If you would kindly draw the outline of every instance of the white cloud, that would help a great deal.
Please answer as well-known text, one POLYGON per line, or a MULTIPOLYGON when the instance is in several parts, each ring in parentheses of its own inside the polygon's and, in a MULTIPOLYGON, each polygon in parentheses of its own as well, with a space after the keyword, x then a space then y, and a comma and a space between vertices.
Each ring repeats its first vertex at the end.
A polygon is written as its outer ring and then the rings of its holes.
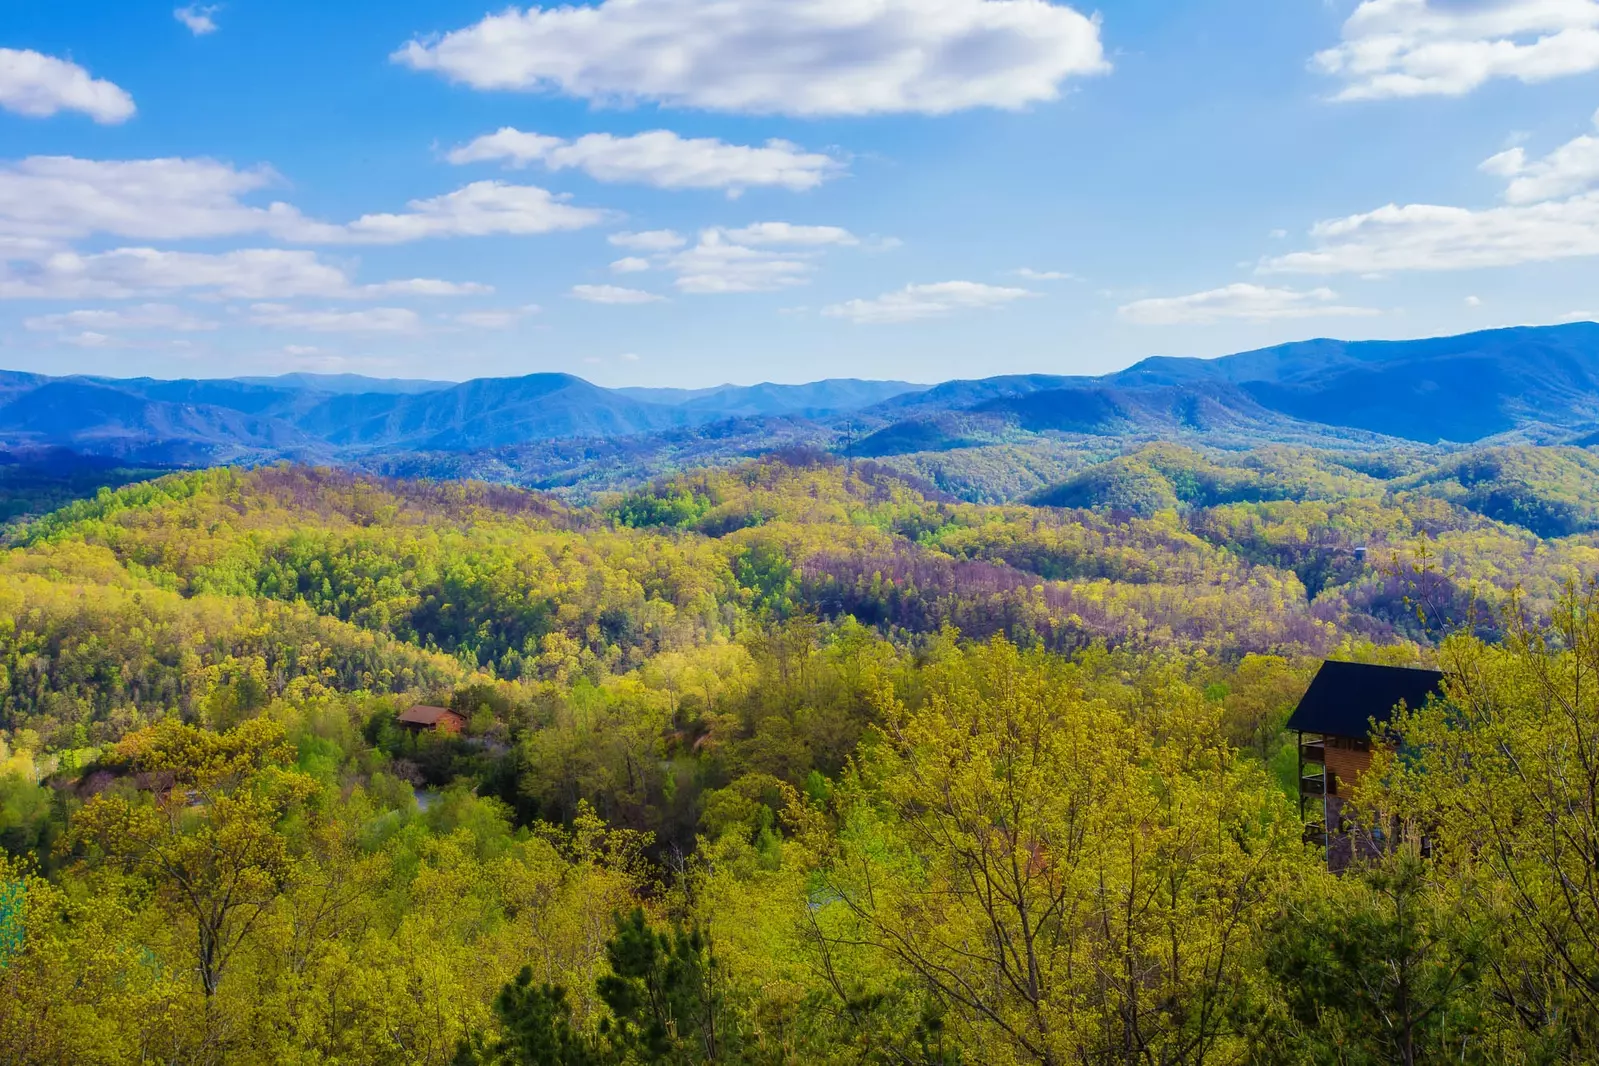
POLYGON ((1599 0, 1476 0, 1470 4, 1443 0, 1364 0, 1344 24, 1341 45, 1316 54, 1312 65, 1346 83, 1336 98, 1346 100, 1432 95, 1462 95, 1497 77, 1537 82, 1599 69, 1599 0))
POLYGON ((761 147, 733 145, 714 138, 685 139, 668 130, 656 130, 622 138, 606 133, 589 134, 572 141, 506 127, 449 152, 449 162, 460 164, 501 159, 516 168, 538 162, 551 171, 577 169, 602 182, 643 184, 668 189, 726 189, 732 196, 749 187, 775 186, 797 191, 808 190, 843 172, 843 164, 829 155, 806 152, 788 141, 771 140, 761 147))
POLYGON ((158 304, 144 304, 136 306, 114 309, 89 309, 25 318, 23 324, 28 331, 63 332, 70 330, 167 330, 191 332, 217 329, 217 322, 199 318, 172 305, 158 304))
POLYGON ((314 346, 300 345, 286 345, 282 348, 284 353, 293 356, 305 356, 321 354, 322 350, 318 347, 314 346))
POLYGON ((1041 271, 1025 267, 1014 270, 1012 274, 1025 280, 1038 281, 1079 280, 1076 275, 1070 273, 1057 271, 1041 271))
POLYGON ((1372 211, 1317 223, 1310 232, 1317 247, 1263 260, 1259 268, 1262 273, 1359 274, 1415 270, 1452 270, 1505 266, 1599 254, 1599 195, 1598 191, 1558 201, 1480 209, 1421 204, 1385 206, 1372 211))
POLYGON ((1469 295, 1464 298, 1464 303, 1469 307, 1477 307, 1481 305, 1481 301, 1480 298, 1474 295, 1469 295))
MULTIPOLYGON (((496 290, 490 285, 472 282, 460 283, 437 279, 413 278, 355 286, 347 290, 346 296, 375 297, 397 295, 444 297, 492 294, 496 290)), ((325 295, 340 295, 340 293, 329 293, 325 295)))
POLYGON ((1599 135, 1580 135, 1541 158, 1531 160, 1523 147, 1512 147, 1481 162, 1478 170, 1507 180, 1504 206, 1472 208, 1427 204, 1391 204, 1366 212, 1319 222, 1309 231, 1314 247, 1261 260, 1258 273, 1340 274, 1377 275, 1409 270, 1456 270, 1506 266, 1599 255, 1599 168, 1599 135))
POLYGON ((205 6, 195 4, 175 9, 173 13, 175 19, 184 25, 196 36, 203 36, 213 33, 219 28, 213 16, 221 9, 219 5, 205 6))
POLYGON ((83 348, 110 348, 127 346, 127 342, 120 338, 93 331, 85 331, 80 333, 61 337, 60 342, 83 348))
MULTIPOLYGON (((1509 179, 1504 197, 1511 204, 1524 204, 1560 198, 1584 191, 1599 183, 1599 135, 1581 135, 1562 145, 1543 158, 1529 161, 1525 149, 1518 146, 1499 153, 1484 161, 1479 168, 1484 172, 1509 179)), ((1599 126, 1599 114, 1594 120, 1599 126)))
POLYGON ((49 117, 61 111, 82 112, 100 124, 117 124, 125 121, 135 113, 134 101, 128 93, 110 81, 93 78, 82 66, 33 51, 0 48, 0 109, 31 117, 49 117))
POLYGON ((602 223, 610 217, 608 211, 572 206, 562 197, 535 186, 514 185, 492 181, 480 181, 441 196, 409 202, 405 213, 366 215, 338 229, 338 235, 329 234, 329 238, 357 243, 390 244, 426 238, 498 235, 529 235, 575 230, 602 223))
POLYGON ((610 285, 579 284, 572 287, 571 295, 578 299, 596 304, 619 305, 643 304, 663 301, 664 297, 640 290, 610 285))
POLYGON ((459 313, 452 317, 455 322, 475 328, 488 329, 503 329, 514 325, 529 316, 539 313, 541 309, 536 305, 528 305, 518 308, 491 310, 482 310, 459 313))
POLYGON ((856 245, 859 241, 845 229, 828 226, 804 226, 781 222, 765 222, 734 229, 714 227, 701 231, 697 244, 662 258, 661 265, 677 274, 675 286, 685 293, 710 294, 775 291, 808 282, 818 250, 829 245, 856 245))
POLYGON ((1058 98, 1065 79, 1107 71, 1097 21, 1048 0, 719 0, 604 0, 596 5, 506 10, 453 33, 408 42, 392 58, 414 69, 436 71, 478 89, 554 91, 609 104, 643 100, 716 111, 808 115, 856 115, 912 112, 940 114, 976 107, 1014 108, 1058 98))
POLYGON ((836 226, 802 225, 785 222, 760 222, 736 228, 710 227, 701 231, 692 247, 682 235, 670 230, 612 234, 609 243, 645 254, 616 260, 611 266, 614 273, 631 273, 659 267, 676 275, 674 285, 682 292, 697 294, 736 293, 774 291, 808 282, 817 258, 828 247, 859 247, 862 241, 847 230, 836 226))
POLYGON ((735 243, 721 230, 706 230, 697 245, 672 255, 665 264, 678 275, 674 283, 681 291, 697 294, 739 293, 773 291, 805 283, 813 271, 810 256, 755 248, 735 243))
POLYGON ((315 310, 296 309, 283 304, 257 303, 250 308, 249 322, 273 328, 336 333, 414 333, 420 329, 421 321, 416 312, 401 308, 373 308, 353 311, 315 310))
POLYGON ((419 279, 357 285, 343 269, 321 261, 313 251, 250 248, 217 254, 159 250, 148 248, 122 248, 98 253, 59 252, 23 259, 0 257, 0 299, 123 299, 188 291, 247 299, 279 299, 303 296, 360 299, 399 294, 410 295, 478 294, 492 291, 488 286, 419 279))
POLYGON ((1142 299, 1122 306, 1117 311, 1122 319, 1143 325, 1211 324, 1229 320, 1261 321, 1305 318, 1362 316, 1378 314, 1377 310, 1338 304, 1337 294, 1326 287, 1305 291, 1281 288, 1270 288, 1248 283, 1239 283, 1217 289, 1178 297, 1142 299))
POLYGON ((739 228, 719 231, 729 240, 735 243, 748 246, 765 246, 784 245, 797 246, 854 245, 859 243, 858 239, 846 229, 833 226, 797 225, 785 222, 762 222, 739 228))
POLYGON ((1024 288, 1002 287, 967 281, 950 281, 930 284, 913 284, 870 300, 856 299, 822 308, 824 316, 846 318, 858 324, 894 323, 941 316, 962 310, 998 308, 1036 294, 1024 288))
POLYGON ((608 242, 614 246, 645 252, 663 252, 682 247, 687 243, 686 238, 671 230, 655 230, 640 232, 625 232, 613 234, 608 237, 608 242))
POLYGON ((574 206, 543 188, 490 181, 472 183, 446 195, 411 201, 405 213, 369 214, 343 226, 307 219, 294 206, 276 201, 263 208, 242 203, 241 197, 261 190, 281 180, 267 167, 242 170, 214 160, 177 158, 124 161, 96 161, 65 157, 31 157, 0 169, 0 237, 52 240, 79 238, 99 233, 138 239, 186 239, 260 233, 295 242, 389 244, 434 237, 537 234, 582 228, 608 220, 608 212, 574 206))
POLYGON ((637 362, 641 359, 637 353, 628 352, 620 355, 620 360, 627 362, 637 362))
POLYGON ((189 239, 262 232, 297 239, 318 228, 288 204, 274 203, 264 208, 244 205, 238 198, 276 183, 279 179, 269 168, 242 170, 214 160, 173 158, 123 161, 104 161, 38 156, 0 167, 0 234, 57 240, 102 233, 137 239, 189 239))

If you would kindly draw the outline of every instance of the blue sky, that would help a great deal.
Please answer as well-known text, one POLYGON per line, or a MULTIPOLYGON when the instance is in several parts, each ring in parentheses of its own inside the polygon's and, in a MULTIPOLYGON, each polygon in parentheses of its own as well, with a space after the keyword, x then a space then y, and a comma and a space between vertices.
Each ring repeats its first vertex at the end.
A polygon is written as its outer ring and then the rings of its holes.
POLYGON ((1599 308, 1599 0, 1110 0, 1097 8, 1034 0, 595 0, 573 7, 485 8, 481 0, 239 0, 181 8, 135 0, 0 0, 0 364, 10 369, 172 377, 319 371, 457 379, 561 370, 605 384, 685 385, 858 376, 928 381, 1011 372, 1102 373, 1152 354, 1213 355, 1309 336, 1408 337, 1592 316, 1599 308))

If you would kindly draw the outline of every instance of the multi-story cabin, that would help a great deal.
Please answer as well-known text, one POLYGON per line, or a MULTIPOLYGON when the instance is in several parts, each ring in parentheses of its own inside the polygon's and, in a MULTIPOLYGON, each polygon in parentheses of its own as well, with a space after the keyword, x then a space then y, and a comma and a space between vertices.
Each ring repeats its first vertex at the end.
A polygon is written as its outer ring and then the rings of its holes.
POLYGON ((1356 857, 1372 856, 1382 847, 1381 834, 1351 825, 1342 812, 1354 785, 1372 764, 1373 744, 1383 744, 1381 733, 1400 703, 1410 708, 1421 707, 1440 687, 1444 675, 1436 671, 1357 663, 1325 661, 1286 725, 1297 734, 1299 757, 1299 797, 1301 814, 1316 839, 1323 843, 1330 867, 1340 870, 1356 857))

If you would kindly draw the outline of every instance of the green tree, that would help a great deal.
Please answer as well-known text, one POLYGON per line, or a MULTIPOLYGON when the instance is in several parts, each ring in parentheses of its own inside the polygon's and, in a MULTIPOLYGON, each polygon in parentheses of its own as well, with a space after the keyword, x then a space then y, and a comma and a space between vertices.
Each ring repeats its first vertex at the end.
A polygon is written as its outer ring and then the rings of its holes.
POLYGON ((615 915, 614 934, 605 947, 611 972, 597 980, 597 991, 615 1019, 616 1044, 642 1057, 645 1063, 684 1065, 723 1062, 727 1035, 721 1028, 722 1014, 717 960, 713 957, 707 935, 697 926, 674 926, 668 931, 657 931, 647 920, 642 909, 636 909, 628 916, 615 915))
POLYGON ((499 1035, 487 1040, 479 1038, 461 1043, 453 1066, 599 1066, 603 1058, 597 1046, 574 1027, 565 988, 549 984, 534 985, 532 968, 524 967, 515 980, 505 985, 495 1000, 494 1010, 499 1026, 499 1035))
POLYGON ((1469 918, 1453 912, 1452 902, 1431 880, 1436 873, 1421 856, 1418 842, 1411 838, 1381 860, 1341 878, 1325 875, 1304 881, 1268 931, 1265 965, 1286 1003, 1286 1019, 1261 1042, 1260 1060, 1345 1066, 1484 1061, 1477 982, 1483 966, 1484 940, 1469 918))
POLYGON ((91 863, 104 862, 145 878, 192 924, 194 960, 205 997, 213 997, 231 960, 258 921, 289 886, 297 865, 279 825, 315 791, 310 778, 286 769, 294 758, 280 724, 257 718, 221 735, 169 720, 127 737, 118 747, 110 765, 161 780, 158 793, 151 796, 106 792, 93 798, 74 819, 70 840, 83 846, 91 863))

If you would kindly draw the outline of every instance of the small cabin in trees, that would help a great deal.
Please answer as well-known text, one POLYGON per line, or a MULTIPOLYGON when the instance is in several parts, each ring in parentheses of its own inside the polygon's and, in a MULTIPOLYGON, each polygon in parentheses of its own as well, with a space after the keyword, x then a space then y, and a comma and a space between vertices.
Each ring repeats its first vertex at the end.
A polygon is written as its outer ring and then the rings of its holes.
POLYGON ((1340 870, 1357 857, 1371 857, 1382 849, 1382 833, 1352 825, 1342 814, 1354 785, 1372 764, 1373 744, 1382 744, 1381 731, 1401 703, 1410 708, 1422 707, 1440 688, 1444 675, 1436 671, 1358 663, 1325 661, 1287 723, 1287 729, 1297 734, 1299 761, 1299 796, 1301 815, 1311 826, 1310 832, 1324 845, 1329 866, 1340 870))
POLYGON ((417 704, 398 716, 398 722, 401 727, 412 732, 433 732, 455 735, 460 733, 466 724, 466 719, 460 714, 450 709, 417 704))

